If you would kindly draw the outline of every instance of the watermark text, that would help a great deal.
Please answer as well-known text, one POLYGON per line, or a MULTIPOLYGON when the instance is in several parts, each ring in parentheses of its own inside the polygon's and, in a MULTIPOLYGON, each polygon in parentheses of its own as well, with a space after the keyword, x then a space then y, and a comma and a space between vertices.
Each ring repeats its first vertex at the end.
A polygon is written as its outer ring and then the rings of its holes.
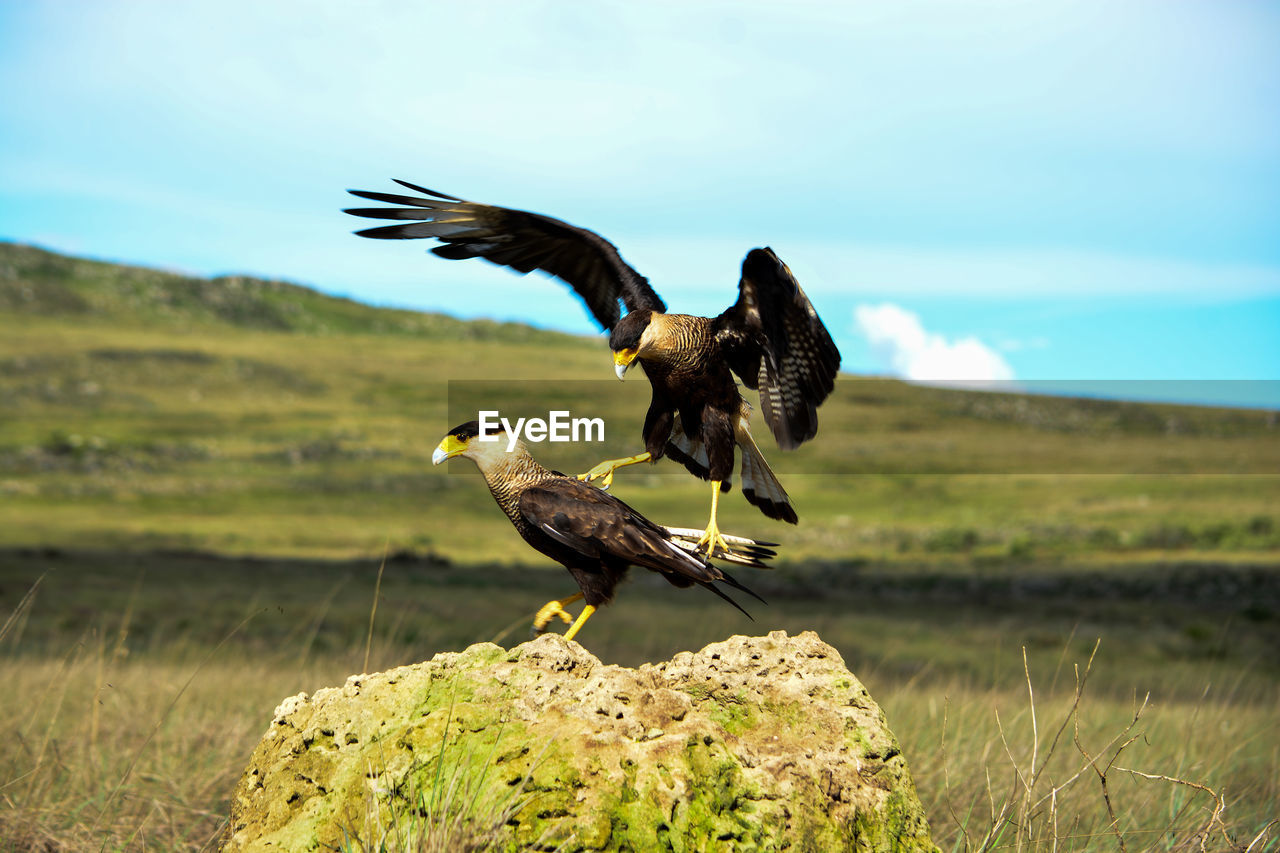
POLYGON ((480 441, 499 441, 498 429, 506 430, 508 439, 507 452, 513 451, 518 440, 522 438, 527 442, 540 443, 544 441, 559 442, 604 442, 604 418, 573 418, 568 410, 553 410, 548 413, 548 418, 519 418, 513 424, 496 410, 480 410, 479 414, 480 441))

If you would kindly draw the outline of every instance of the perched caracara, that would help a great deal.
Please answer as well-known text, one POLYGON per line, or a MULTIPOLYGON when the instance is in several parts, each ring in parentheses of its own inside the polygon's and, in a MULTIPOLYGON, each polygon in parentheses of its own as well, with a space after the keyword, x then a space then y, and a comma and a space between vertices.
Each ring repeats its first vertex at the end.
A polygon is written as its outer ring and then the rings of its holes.
POLYGON ((816 435, 816 408, 831 393, 841 357, 824 325, 787 266, 768 248, 750 250, 743 263, 737 302, 715 318, 666 313, 666 306, 645 279, 624 261, 613 244, 593 232, 547 216, 466 201, 397 180, 425 197, 351 190, 357 197, 409 207, 347 209, 347 213, 377 219, 416 220, 410 223, 357 231, 361 236, 386 239, 436 238, 444 243, 431 251, 447 259, 483 258, 523 273, 538 269, 564 280, 577 292, 609 336, 618 377, 638 361, 651 382, 652 398, 643 429, 646 452, 600 463, 581 476, 589 481, 600 477, 607 489, 617 468, 670 455, 712 485, 710 521, 699 542, 711 554, 721 542, 716 517, 720 490, 728 490, 737 446, 742 450, 741 474, 743 495, 769 517, 796 524, 797 516, 786 493, 749 435, 749 409, 733 378, 759 393, 764 415, 780 448, 793 449, 816 435))
MULTIPOLYGON (((555 616, 568 624, 571 620, 565 606, 585 598, 585 607, 564 636, 571 640, 595 610, 612 599, 617 585, 632 564, 661 573, 672 585, 683 588, 698 583, 742 611, 741 607, 715 585, 716 581, 761 599, 698 553, 698 531, 658 526, 614 496, 578 479, 545 469, 530 456, 521 441, 509 452, 507 431, 495 430, 481 437, 479 422, 472 421, 452 429, 434 451, 432 461, 437 465, 457 455, 475 461, 498 505, 530 546, 568 568, 581 592, 546 604, 534 616, 534 630, 540 633, 555 616)), ((709 552, 711 557, 744 566, 766 568, 762 561, 776 556, 767 543, 736 537, 722 537, 724 546, 709 552)))

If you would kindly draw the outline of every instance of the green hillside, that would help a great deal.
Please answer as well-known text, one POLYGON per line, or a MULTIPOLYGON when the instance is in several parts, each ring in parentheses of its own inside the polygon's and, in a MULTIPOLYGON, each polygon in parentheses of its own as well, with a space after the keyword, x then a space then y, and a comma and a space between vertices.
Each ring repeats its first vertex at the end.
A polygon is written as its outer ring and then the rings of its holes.
MULTIPOLYGON (((483 400, 517 414, 543 414, 553 407, 607 418, 606 445, 536 446, 535 455, 564 470, 582 470, 607 455, 635 451, 648 392, 642 377, 618 384, 601 340, 540 331, 530 327, 371 307, 292 284, 234 276, 209 279, 67 257, 27 246, 0 244, 0 498, 6 510, 0 546, 208 550, 223 553, 345 557, 393 551, 429 554, 460 562, 529 559, 474 472, 464 462, 433 470, 429 454, 448 427, 483 400)), ((725 530, 780 540, 788 557, 938 565, 1217 560, 1272 563, 1280 552, 1280 450, 1274 413, 937 389, 844 375, 822 413, 820 438, 789 455, 769 446, 762 422, 756 431, 799 508, 801 524, 794 528, 766 520, 734 495, 722 505, 725 530)), ((708 488, 668 462, 619 472, 615 492, 663 523, 694 527, 706 522, 708 488)))
POLYGON ((98 322, 174 330, 205 330, 211 327, 317 334, 378 334, 411 335, 453 340, 548 341, 570 338, 519 324, 460 320, 440 314, 372 307, 352 300, 328 296, 298 284, 234 275, 206 279, 146 268, 72 257, 21 244, 0 243, 0 312, 31 317, 59 317, 69 323, 98 322))

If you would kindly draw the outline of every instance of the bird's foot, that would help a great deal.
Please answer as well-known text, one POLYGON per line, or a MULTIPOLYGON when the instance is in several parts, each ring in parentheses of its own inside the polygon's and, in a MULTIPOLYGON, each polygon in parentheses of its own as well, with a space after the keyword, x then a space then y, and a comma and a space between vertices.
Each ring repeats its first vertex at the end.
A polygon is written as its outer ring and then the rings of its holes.
POLYGON ((568 604, 582 596, 575 596, 568 599, 549 601, 538 610, 534 617, 531 629, 531 636, 535 638, 546 630, 547 625, 555 618, 559 618, 566 624, 570 624, 574 621, 572 615, 564 609, 564 605, 568 604))
POLYGON ((577 477, 578 480, 589 482, 598 478, 604 478, 600 488, 607 490, 612 483, 614 472, 617 468, 653 460, 649 451, 628 457, 603 461, 577 477))
POLYGON ((731 551, 730 545, 720 532, 717 523, 712 520, 697 542, 696 547, 704 550, 705 555, 711 556, 719 551, 727 552, 731 551))
POLYGON ((585 473, 578 475, 577 480, 589 482, 603 477, 603 481, 599 484, 599 488, 606 490, 611 486, 613 480, 614 472, 619 465, 618 460, 607 460, 594 466, 585 473))

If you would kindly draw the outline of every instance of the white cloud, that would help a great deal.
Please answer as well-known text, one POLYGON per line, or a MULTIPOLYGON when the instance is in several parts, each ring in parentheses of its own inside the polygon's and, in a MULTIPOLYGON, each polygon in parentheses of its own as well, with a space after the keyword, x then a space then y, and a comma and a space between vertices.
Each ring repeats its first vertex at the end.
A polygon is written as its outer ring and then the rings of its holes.
POLYGON ((924 381, 959 381, 979 384, 1009 381, 1014 378, 1013 370, 1000 354, 973 336, 951 340, 925 329, 918 315, 892 303, 883 303, 878 305, 860 305, 855 308, 854 318, 857 328, 868 341, 873 354, 889 370, 906 379, 924 381))

